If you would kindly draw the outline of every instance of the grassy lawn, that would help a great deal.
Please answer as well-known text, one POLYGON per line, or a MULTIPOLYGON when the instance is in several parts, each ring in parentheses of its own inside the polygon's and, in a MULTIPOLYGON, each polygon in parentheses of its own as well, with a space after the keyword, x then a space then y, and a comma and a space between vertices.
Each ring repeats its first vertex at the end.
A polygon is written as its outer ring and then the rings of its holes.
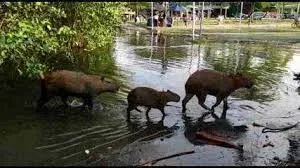
MULTIPOLYGON (((276 21, 256 20, 251 24, 249 26, 245 19, 240 25, 239 22, 232 20, 225 21, 224 23, 219 25, 216 20, 212 19, 211 20, 207 20, 203 23, 202 28, 202 33, 210 39, 220 39, 233 40, 238 39, 243 40, 241 39, 248 40, 273 40, 277 41, 278 40, 287 41, 300 42, 300 28, 291 28, 292 20, 282 20, 276 21)), ((154 28, 161 31, 164 35, 183 35, 192 34, 192 25, 190 22, 186 27, 182 21, 179 21, 174 23, 172 27, 158 27, 154 28)), ((133 27, 137 27, 151 29, 151 27, 146 27, 146 22, 142 22, 137 24, 133 22, 129 22, 133 27)), ((200 26, 198 21, 196 24, 195 34, 200 34, 200 26)))
MULTIPOLYGON (((291 20, 278 20, 280 21, 272 20, 254 20, 254 22, 249 25, 247 20, 242 20, 242 24, 239 24, 239 21, 233 20, 225 20, 223 24, 218 24, 217 20, 213 19, 209 19, 211 20, 205 20, 202 26, 202 31, 204 34, 207 33, 250 33, 254 32, 281 33, 285 33, 283 32, 290 33, 296 33, 300 32, 300 28, 292 28, 291 25, 293 21, 291 20)), ((155 29, 160 29, 163 33, 172 34, 180 34, 184 33, 184 34, 193 32, 192 31, 192 25, 191 21, 186 27, 182 21, 175 21, 172 27, 158 27, 155 29)), ((133 22, 130 22, 133 24, 137 26, 147 28, 152 28, 146 26, 146 22, 142 22, 137 24, 133 22)), ((200 26, 198 21, 195 26, 195 30, 198 34, 199 32, 200 26)))

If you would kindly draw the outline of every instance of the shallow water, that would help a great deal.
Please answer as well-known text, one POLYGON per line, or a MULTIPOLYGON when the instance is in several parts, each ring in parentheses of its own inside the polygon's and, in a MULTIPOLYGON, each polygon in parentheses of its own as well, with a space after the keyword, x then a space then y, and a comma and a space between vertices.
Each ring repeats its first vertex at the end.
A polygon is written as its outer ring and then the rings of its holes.
MULTIPOLYGON (((114 59, 114 65, 93 65, 107 67, 112 66, 114 77, 130 88, 141 86, 151 87, 159 90, 168 89, 178 93, 182 100, 185 96, 184 85, 189 75, 199 69, 207 68, 227 72, 239 72, 253 76, 256 83, 252 89, 239 89, 228 98, 229 108, 226 121, 208 117, 200 127, 213 130, 220 134, 225 135, 233 142, 244 144, 244 152, 233 149, 212 145, 197 141, 193 135, 198 126, 198 120, 206 111, 198 105, 197 97, 192 98, 187 105, 187 110, 184 115, 181 111, 181 102, 174 103, 164 109, 167 115, 162 121, 162 115, 159 110, 151 109, 150 114, 151 121, 147 121, 145 114, 135 111, 131 111, 131 123, 126 122, 126 97, 129 89, 122 89, 116 94, 105 93, 95 99, 95 109, 91 112, 83 111, 79 108, 72 108, 63 115, 59 100, 50 102, 40 114, 35 112, 35 103, 39 96, 39 85, 35 83, 31 85, 21 84, 17 89, 3 90, 0 94, 1 117, 0 128, 0 165, 126 165, 134 165, 150 160, 184 151, 195 150, 195 153, 165 160, 156 163, 155 165, 272 165, 274 156, 284 159, 299 159, 298 152, 292 152, 287 139, 290 134, 299 134, 299 126, 288 131, 277 133, 261 133, 262 128, 251 126, 253 122, 264 124, 272 124, 278 126, 297 123, 300 118, 298 107, 300 106, 298 90, 299 83, 293 80, 293 72, 300 72, 300 44, 287 43, 283 41, 207 41, 200 44, 193 44, 189 36, 157 36, 146 33, 129 30, 116 38, 114 48, 111 52, 114 59), (235 132, 230 129, 234 125, 248 125, 248 132, 235 132), (274 147, 263 147, 267 140, 273 143, 274 147), (85 154, 85 150, 89 150, 89 154, 85 154)), ((211 107, 216 99, 212 96, 208 96, 205 103, 211 107)), ((221 103, 215 110, 216 115, 221 116, 223 104, 221 103)), ((109 74, 110 70, 105 69, 105 73, 109 74)))

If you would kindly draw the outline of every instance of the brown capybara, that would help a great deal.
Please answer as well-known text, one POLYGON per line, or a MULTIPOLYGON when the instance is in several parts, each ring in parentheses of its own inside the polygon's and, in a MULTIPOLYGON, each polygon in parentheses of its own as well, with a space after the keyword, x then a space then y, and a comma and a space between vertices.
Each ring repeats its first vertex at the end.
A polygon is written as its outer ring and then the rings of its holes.
POLYGON ((134 109, 140 112, 142 112, 136 107, 139 106, 144 106, 148 108, 146 112, 147 119, 149 119, 149 118, 148 114, 152 107, 153 108, 159 109, 163 114, 163 118, 165 115, 164 108, 167 104, 169 102, 179 102, 181 97, 177 94, 169 90, 165 91, 158 91, 154 89, 146 87, 137 87, 130 92, 127 97, 128 102, 127 115, 127 119, 129 122, 130 118, 130 112, 134 109))
POLYGON ((204 108, 213 112, 214 112, 214 108, 220 104, 223 99, 224 104, 222 117, 225 117, 227 109, 228 109, 227 98, 232 92, 240 88, 251 88, 253 85, 253 80, 248 77, 244 76, 240 74, 235 75, 222 72, 220 72, 213 70, 206 69, 202 70, 199 70, 193 73, 188 79, 185 85, 185 89, 186 95, 182 102, 183 112, 185 112, 187 103, 195 94, 198 99, 198 103, 204 108), (207 95, 212 95, 216 97, 216 103, 209 109, 204 103, 207 95))
POLYGON ((91 110, 93 107, 93 97, 94 97, 104 92, 118 92, 119 86, 104 80, 104 78, 96 75, 88 75, 80 72, 76 72, 67 70, 58 70, 41 77, 41 97, 38 102, 38 107, 42 106, 51 98, 55 96, 60 96, 66 107, 67 107, 67 97, 70 96, 81 98, 84 100, 84 105, 88 105, 91 110))

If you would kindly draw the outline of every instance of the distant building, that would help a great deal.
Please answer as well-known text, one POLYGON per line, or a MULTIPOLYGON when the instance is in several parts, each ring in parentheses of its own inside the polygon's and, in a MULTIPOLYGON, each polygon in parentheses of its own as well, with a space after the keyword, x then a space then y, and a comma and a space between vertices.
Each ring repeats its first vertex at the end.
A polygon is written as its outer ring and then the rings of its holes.
MULTIPOLYGON (((205 2, 204 5, 204 16, 209 18, 212 17, 218 17, 220 15, 224 15, 225 19, 227 16, 227 10, 229 9, 230 5, 228 3, 214 2, 205 2)), ((196 14, 197 15, 201 13, 202 7, 202 2, 196 2, 195 8, 196 14)), ((186 8, 187 8, 189 13, 192 13, 193 9, 193 5, 187 5, 186 8)))
POLYGON ((126 19, 130 20, 134 19, 134 17, 136 14, 137 13, 133 11, 129 8, 125 8, 124 11, 125 9, 124 13, 124 17, 126 17, 126 19))

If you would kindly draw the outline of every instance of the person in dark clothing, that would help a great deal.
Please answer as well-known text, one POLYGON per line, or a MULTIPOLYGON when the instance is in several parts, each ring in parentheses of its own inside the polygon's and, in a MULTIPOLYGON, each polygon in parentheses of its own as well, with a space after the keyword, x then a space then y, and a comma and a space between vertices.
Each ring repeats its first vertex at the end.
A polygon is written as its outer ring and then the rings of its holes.
POLYGON ((183 14, 183 20, 185 24, 186 27, 187 25, 187 18, 186 14, 183 14))
POLYGON ((164 18, 162 14, 160 15, 159 16, 159 21, 158 19, 159 23, 159 27, 163 27, 164 23, 164 18))
POLYGON ((167 20, 167 27, 172 27, 172 21, 173 21, 171 17, 168 17, 167 20))

